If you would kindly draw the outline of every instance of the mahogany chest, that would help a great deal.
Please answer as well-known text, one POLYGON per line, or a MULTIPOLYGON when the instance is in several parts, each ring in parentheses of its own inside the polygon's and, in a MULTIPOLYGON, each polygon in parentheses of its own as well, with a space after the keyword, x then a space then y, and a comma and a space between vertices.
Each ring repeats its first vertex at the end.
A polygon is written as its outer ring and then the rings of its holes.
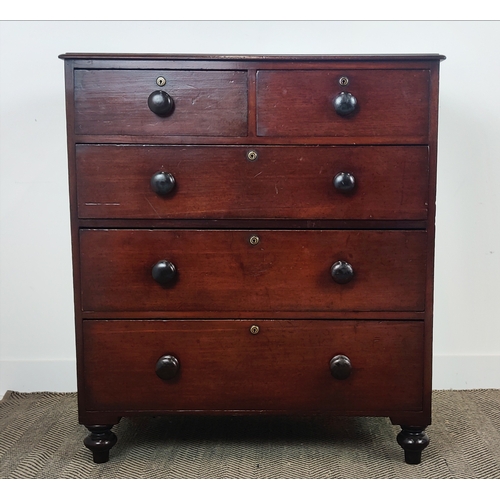
POLYGON ((67 122, 76 326, 79 420, 91 431, 85 442, 97 463, 106 462, 117 437, 110 429, 123 417, 181 412, 230 413, 329 413, 336 415, 385 416, 402 428, 398 438, 408 463, 418 463, 428 440, 424 430, 431 420, 431 387, 434 237, 438 96, 439 55, 351 56, 225 56, 134 54, 65 54, 67 122))

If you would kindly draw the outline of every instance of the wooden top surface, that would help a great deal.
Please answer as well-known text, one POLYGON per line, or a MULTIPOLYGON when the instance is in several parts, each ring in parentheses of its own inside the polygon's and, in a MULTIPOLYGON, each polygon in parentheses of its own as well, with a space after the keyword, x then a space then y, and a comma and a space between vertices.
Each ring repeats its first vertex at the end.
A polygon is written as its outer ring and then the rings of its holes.
POLYGON ((407 54, 365 55, 296 55, 292 54, 288 55, 245 55, 229 54, 225 55, 213 54, 185 54, 135 53, 66 53, 59 56, 62 59, 91 59, 150 60, 202 60, 249 61, 288 61, 292 60, 299 61, 354 61, 383 60, 387 61, 416 60, 443 60, 447 58, 439 54, 407 54))

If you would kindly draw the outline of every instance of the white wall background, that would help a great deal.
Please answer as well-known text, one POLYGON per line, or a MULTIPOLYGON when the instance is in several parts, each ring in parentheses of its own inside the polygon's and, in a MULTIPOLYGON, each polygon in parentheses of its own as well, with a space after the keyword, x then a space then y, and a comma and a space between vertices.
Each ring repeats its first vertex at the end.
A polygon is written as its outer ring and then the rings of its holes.
POLYGON ((76 391, 69 213, 67 181, 63 64, 56 56, 65 52, 111 52, 329 54, 370 53, 441 53, 447 56, 441 67, 440 116, 436 253, 434 389, 500 388, 500 91, 500 24, 496 22, 295 21, 291 22, 256 21, 252 22, 218 21, 144 22, 22 21, 0 23, 0 396, 7 390, 30 391, 76 391))

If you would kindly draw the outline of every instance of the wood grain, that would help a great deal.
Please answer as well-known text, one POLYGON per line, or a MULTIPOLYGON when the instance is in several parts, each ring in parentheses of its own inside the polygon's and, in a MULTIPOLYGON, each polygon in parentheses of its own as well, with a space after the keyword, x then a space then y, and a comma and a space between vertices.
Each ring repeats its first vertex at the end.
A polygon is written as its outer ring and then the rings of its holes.
POLYGON ((427 135, 429 119, 429 70, 393 70, 281 71, 264 71, 257 72, 257 131, 259 136, 310 136, 361 137, 392 136, 397 137, 427 135), (353 93, 358 102, 359 111, 352 116, 342 117, 336 114, 331 101, 342 91, 353 93), (346 86, 340 86, 339 79, 343 76, 348 77, 350 83, 346 86))
POLYGON ((84 311, 163 311, 168 318, 168 311, 196 311, 203 317, 204 311, 217 311, 223 316, 235 311, 267 311, 421 311, 425 308, 426 254, 426 233, 421 231, 261 231, 123 230, 82 230, 80 234, 81 256, 82 306, 84 311), (152 268, 160 259, 172 262, 178 270, 178 280, 173 284, 165 287, 152 280, 152 268), (348 261, 355 269, 355 278, 349 283, 341 285, 334 282, 329 269, 338 260, 348 261), (248 241, 253 234, 260 238, 259 244, 252 246, 248 241))
POLYGON ((183 219, 259 219, 392 220, 425 220, 427 212, 428 147, 266 147, 221 147, 185 146, 157 147, 106 145, 77 145, 76 152, 78 187, 78 214, 80 218, 183 219), (176 190, 167 196, 156 195, 150 187, 150 178, 158 171, 170 172, 176 180, 176 190), (353 193, 345 194, 335 190, 332 180, 341 171, 353 173, 357 184, 353 193), (249 162, 246 153, 251 149, 258 152, 258 160, 249 162))
POLYGON ((171 135, 242 136, 247 135, 247 78, 245 71, 172 71, 166 70, 125 70, 121 71, 105 70, 75 70, 75 120, 74 125, 76 134, 119 134, 160 136, 171 135), (175 110, 170 117, 158 117, 148 107, 148 97, 155 90, 164 90, 175 100, 175 110), (164 87, 157 87, 156 80, 158 76, 163 76, 167 82, 164 87))
POLYGON ((421 410, 422 346, 423 322, 315 321, 248 321, 84 321, 85 344, 84 349, 85 381, 87 389, 87 406, 89 410, 212 410, 292 410, 299 411, 350 410, 360 414, 404 410, 421 410), (166 354, 175 355, 181 365, 179 375, 171 381, 163 381, 154 373, 157 359, 166 354), (329 360, 338 353, 348 356, 353 366, 352 375, 347 380, 335 380, 329 372, 329 360), (260 332, 253 336, 248 329, 256 323, 260 332))

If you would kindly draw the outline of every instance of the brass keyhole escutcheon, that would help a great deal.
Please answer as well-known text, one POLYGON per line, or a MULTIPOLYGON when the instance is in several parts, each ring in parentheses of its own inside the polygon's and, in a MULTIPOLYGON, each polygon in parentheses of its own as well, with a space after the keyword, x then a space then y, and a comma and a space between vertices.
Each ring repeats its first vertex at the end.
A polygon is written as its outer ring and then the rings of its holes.
POLYGON ((255 335, 259 333, 260 329, 260 327, 256 325, 252 325, 250 328, 250 333, 253 335, 255 335))
POLYGON ((348 85, 349 81, 349 79, 345 76, 341 76, 339 80, 339 84, 342 86, 344 86, 348 85))
POLYGON ((251 150, 247 152, 247 159, 250 161, 255 161, 258 159, 258 155, 257 151, 253 150, 251 150))
POLYGON ((254 235, 252 236, 251 236, 249 240, 250 244, 255 246, 256 245, 260 242, 260 238, 258 236, 254 235))
POLYGON ((158 76, 156 80, 156 84, 161 87, 165 86, 166 82, 166 79, 162 76, 158 76))

